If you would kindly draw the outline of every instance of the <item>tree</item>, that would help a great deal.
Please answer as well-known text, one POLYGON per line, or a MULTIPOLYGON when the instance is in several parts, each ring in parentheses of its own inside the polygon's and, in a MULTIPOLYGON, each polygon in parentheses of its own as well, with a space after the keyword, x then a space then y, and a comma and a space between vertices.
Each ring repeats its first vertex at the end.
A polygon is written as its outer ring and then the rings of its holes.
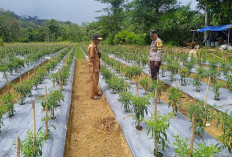
POLYGON ((115 34, 120 30, 120 26, 123 18, 122 15, 123 10, 123 6, 125 2, 125 0, 95 0, 97 1, 101 1, 99 2, 111 5, 107 8, 106 8, 102 10, 108 13, 108 14, 109 15, 100 17, 98 18, 103 20, 101 21, 106 25, 110 26, 109 29, 109 31, 114 33, 115 34), (106 17, 108 18, 105 18, 106 17))

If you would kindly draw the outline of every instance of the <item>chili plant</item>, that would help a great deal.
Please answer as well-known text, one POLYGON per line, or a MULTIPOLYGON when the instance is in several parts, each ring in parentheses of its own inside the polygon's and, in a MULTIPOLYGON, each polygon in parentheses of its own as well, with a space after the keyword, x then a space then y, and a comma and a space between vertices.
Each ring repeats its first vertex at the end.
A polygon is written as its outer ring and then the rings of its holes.
MULTIPOLYGON (((50 112, 51 110, 52 116, 53 121, 55 118, 54 111, 57 106, 59 106, 59 103, 62 101, 64 101, 64 97, 63 93, 59 90, 55 91, 50 91, 50 92, 47 97, 48 105, 47 103, 47 108, 50 112)), ((44 97, 41 102, 41 103, 43 110, 46 108, 46 98, 44 97)))
POLYGON ((179 67, 179 63, 175 60, 171 61, 168 61, 167 66, 167 70, 170 71, 171 75, 170 76, 171 81, 174 81, 174 77, 178 72, 179 67))
POLYGON ((151 134, 152 139, 155 135, 157 142, 157 149, 158 154, 155 154, 155 149, 154 151, 154 155, 159 157, 161 153, 158 151, 160 151, 164 152, 166 148, 170 148, 168 146, 169 141, 167 137, 167 133, 166 132, 169 127, 170 121, 171 117, 172 119, 172 114, 163 115, 163 116, 158 112, 157 116, 157 120, 155 123, 155 116, 153 115, 147 120, 143 119, 143 120, 146 124, 148 127, 148 129, 147 134, 151 134))
POLYGON ((132 93, 130 92, 120 92, 119 96, 119 100, 122 104, 125 110, 125 112, 130 112, 131 101, 132 93))
POLYGON ((136 129, 138 130, 142 130, 142 126, 141 128, 140 123, 143 118, 146 112, 147 115, 148 111, 147 108, 150 104, 149 100, 151 96, 152 95, 148 95, 145 97, 132 96, 131 99, 132 106, 135 114, 135 116, 134 116, 137 122, 137 124, 136 129))
POLYGON ((180 71, 179 73, 181 78, 180 79, 182 87, 183 86, 186 84, 186 76, 187 78, 190 74, 190 72, 188 68, 183 67, 180 71))
POLYGON ((126 83, 124 79, 120 78, 116 77, 118 76, 114 76, 112 77, 111 78, 111 79, 106 80, 106 82, 109 88, 112 89, 112 93, 115 94, 117 93, 115 92, 120 92, 125 91, 123 90, 129 88, 129 84, 127 82, 126 83))
POLYGON ((158 81, 158 84, 157 81, 153 81, 152 84, 152 89, 151 87, 153 94, 157 88, 157 103, 159 104, 160 103, 160 99, 161 95, 164 90, 164 88, 165 84, 161 81, 158 81))
POLYGON ((227 76, 230 69, 230 65, 227 63, 223 63, 225 62, 221 63, 221 67, 220 67, 225 77, 226 76, 227 76))
POLYGON ((42 156, 42 150, 43 144, 45 141, 46 140, 45 133, 40 131, 40 129, 36 134, 36 139, 35 148, 35 152, 34 154, 33 139, 33 135, 32 131, 28 130, 30 131, 27 131, 26 139, 25 140, 21 142, 21 155, 24 157, 33 157, 42 156))
POLYGON ((103 76, 103 78, 107 80, 108 79, 110 79, 113 75, 111 71, 105 66, 102 66, 101 68, 101 72, 103 76))
POLYGON ((193 76, 193 80, 191 81, 194 87, 195 85, 196 89, 196 92, 200 92, 200 87, 202 84, 200 80, 201 80, 202 76, 202 75, 197 74, 193 76))
POLYGON ((161 77, 164 77, 164 75, 166 71, 166 70, 165 66, 161 65, 160 70, 161 68, 161 77))
POLYGON ((193 103, 188 104, 188 115, 191 120, 194 113, 196 115, 195 120, 196 125, 195 128, 195 134, 196 134, 201 137, 203 137, 205 128, 206 128, 206 122, 212 122, 213 119, 217 117, 216 116, 213 111, 212 108, 206 107, 204 107, 204 103, 203 101, 199 101, 199 102, 192 104, 193 103))
POLYGON ((229 113, 227 110, 226 113, 221 113, 218 119, 218 123, 217 126, 218 126, 222 125, 221 126, 223 133, 219 138, 222 142, 225 148, 227 148, 230 153, 232 153, 232 112, 229 113))
POLYGON ((15 112, 14 108, 14 104, 13 101, 16 96, 17 95, 4 95, 0 100, 1 100, 3 105, 5 106, 8 113, 8 116, 11 117, 14 115, 14 110, 15 112))
POLYGON ((172 87, 168 89, 169 94, 168 97, 169 103, 168 103, 170 108, 171 105, 173 108, 173 113, 175 117, 176 115, 177 110, 178 112, 178 107, 179 109, 182 105, 181 99, 183 96, 183 92, 177 88, 172 87))
POLYGON ((224 83, 220 81, 215 81, 217 82, 213 84, 213 91, 215 94, 214 100, 220 100, 220 88, 224 87, 224 83))
POLYGON ((21 84, 15 84, 13 87, 15 91, 21 95, 20 101, 21 99, 20 105, 22 105, 25 103, 23 102, 26 97, 29 93, 30 96, 33 85, 33 82, 31 81, 26 81, 21 84))
POLYGON ((227 81, 227 87, 230 92, 232 92, 232 76, 231 75, 227 75, 226 77, 227 81))
MULTIPOLYGON (((216 157, 216 155, 223 149, 218 145, 220 144, 212 145, 213 144, 208 145, 200 143, 196 145, 198 146, 197 147, 193 152, 193 157, 216 157)), ((189 139, 188 138, 184 139, 181 139, 180 135, 176 135, 178 136, 174 136, 176 142, 172 144, 175 146, 176 146, 175 151, 175 155, 179 157, 188 157, 189 155, 189 148, 188 143, 189 139)))
POLYGON ((145 94, 147 94, 149 90, 150 85, 149 87, 149 81, 148 77, 144 78, 139 80, 139 84, 144 88, 145 92, 145 94))
MULTIPOLYGON (((54 128, 52 129, 56 130, 56 127, 53 125, 48 125, 48 133, 46 139, 50 136, 51 132, 51 129, 49 128, 54 128)), ((46 124, 46 116, 41 119, 41 120, 44 124, 45 126, 46 124)), ((48 124, 49 122, 49 121, 52 119, 48 118, 48 124)), ((46 129, 45 132, 46 134, 46 129)))

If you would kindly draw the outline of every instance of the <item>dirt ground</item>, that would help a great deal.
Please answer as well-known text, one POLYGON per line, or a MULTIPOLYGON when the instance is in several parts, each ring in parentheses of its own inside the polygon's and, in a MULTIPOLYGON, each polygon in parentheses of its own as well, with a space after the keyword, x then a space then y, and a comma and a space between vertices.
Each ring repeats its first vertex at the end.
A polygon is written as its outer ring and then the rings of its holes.
POLYGON ((112 111, 107 101, 104 96, 99 100, 90 100, 90 88, 91 86, 90 75, 88 71, 88 66, 87 62, 83 59, 76 60, 75 74, 75 78, 73 86, 73 91, 71 108, 68 127, 67 134, 65 153, 65 157, 101 157, 105 156, 110 157, 131 157, 133 156, 130 150, 120 127, 116 120, 112 111))

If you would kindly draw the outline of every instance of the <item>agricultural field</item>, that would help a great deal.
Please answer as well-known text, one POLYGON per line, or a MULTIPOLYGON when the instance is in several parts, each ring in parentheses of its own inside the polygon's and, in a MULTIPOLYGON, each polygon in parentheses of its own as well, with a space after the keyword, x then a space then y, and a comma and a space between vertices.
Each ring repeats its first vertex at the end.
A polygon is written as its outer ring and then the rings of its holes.
MULTIPOLYGON (((188 54, 188 49, 166 47, 164 51, 162 65, 159 76, 159 81, 153 83, 150 77, 150 70, 147 66, 149 47, 127 46, 115 46, 101 45, 98 50, 102 53, 101 82, 101 87, 105 89, 104 93, 113 111, 122 127, 123 132, 134 156, 153 156, 154 147, 165 156, 188 156, 191 150, 194 156, 231 156, 232 146, 231 126, 232 114, 232 91, 231 87, 232 69, 231 52, 222 53, 221 51, 206 49, 200 50, 195 57, 188 54)), ((84 53, 87 45, 83 44, 81 46, 84 53)))
POLYGON ((149 48, 140 46, 111 46, 104 44, 100 45, 99 49, 102 54, 99 86, 104 97, 99 101, 91 100, 89 95, 91 87, 86 51, 88 45, 84 43, 32 43, 30 44, 8 44, 0 49, 1 59, 0 69, 1 73, 0 90, 0 138, 0 156, 62 156, 69 157, 82 155, 91 156, 93 151, 96 156, 110 156, 114 155, 123 156, 140 156, 144 157, 161 156, 167 157, 174 156, 186 157, 190 154, 197 157, 208 157, 212 156, 225 157, 230 157, 232 152, 231 134, 232 128, 232 61, 231 52, 223 53, 213 50, 203 49, 198 52, 196 56, 189 56, 188 49, 165 47, 158 81, 151 81, 150 70, 147 65, 149 48))

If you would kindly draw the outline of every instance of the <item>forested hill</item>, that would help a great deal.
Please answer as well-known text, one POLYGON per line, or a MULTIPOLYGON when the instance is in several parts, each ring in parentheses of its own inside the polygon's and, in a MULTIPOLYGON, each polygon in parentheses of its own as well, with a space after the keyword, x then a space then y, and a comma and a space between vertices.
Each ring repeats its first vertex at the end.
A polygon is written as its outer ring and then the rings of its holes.
POLYGON ((10 11, 6 11, 2 9, 0 9, 0 38, 2 38, 4 42, 22 42, 41 41, 39 42, 48 41, 79 41, 83 40, 80 34, 81 30, 79 25, 69 22, 65 22, 54 20, 55 19, 50 20, 38 19, 38 17, 24 16, 20 16, 10 11))

